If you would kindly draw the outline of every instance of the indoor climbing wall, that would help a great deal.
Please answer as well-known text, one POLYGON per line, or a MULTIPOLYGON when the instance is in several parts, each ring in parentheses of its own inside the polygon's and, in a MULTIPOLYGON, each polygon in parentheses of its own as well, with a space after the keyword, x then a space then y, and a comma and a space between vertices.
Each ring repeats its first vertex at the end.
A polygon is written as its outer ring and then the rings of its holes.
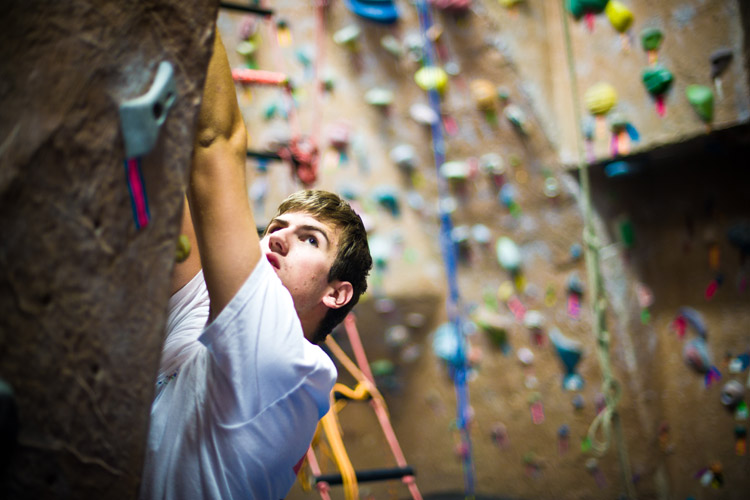
POLYGON ((482 10, 492 19, 495 29, 490 35, 506 56, 517 63, 518 71, 524 78, 523 86, 564 164, 575 166, 579 158, 602 160, 699 136, 711 129, 719 129, 746 122, 750 117, 750 93, 745 49, 747 12, 742 2, 720 0, 651 2, 641 1, 565 0, 568 3, 521 1, 506 9, 503 1, 482 3, 482 10), (565 29, 561 19, 562 12, 567 14, 569 39, 576 86, 572 88, 565 29), (576 112, 571 95, 573 89, 580 95, 580 121, 576 123, 576 112), (578 133, 584 133, 584 154, 578 155, 578 133))
POLYGON ((216 5, 163 0, 133 3, 84 1, 60 4, 34 1, 4 2, 0 30, 0 275, 0 383, 2 430, 0 446, 0 497, 9 499, 72 498, 137 498, 154 381, 164 332, 167 300, 192 147, 193 130, 213 38, 216 5))
POLYGON ((746 400, 749 339, 746 326, 750 323, 747 286, 750 219, 744 193, 749 178, 745 161, 750 134, 747 125, 685 144, 669 146, 629 158, 629 163, 640 166, 637 173, 612 177, 600 165, 592 173, 597 211, 606 222, 607 245, 602 255, 607 276, 609 296, 618 321, 613 322, 613 335, 628 339, 634 348, 616 353, 628 372, 623 380, 638 394, 637 412, 652 450, 648 472, 653 475, 662 498, 743 498, 747 490, 747 454, 745 442, 748 420, 746 400))
MULTIPOLYGON (((316 136, 321 159, 315 185, 342 192, 361 210, 370 229, 370 243, 376 263, 368 295, 356 309, 360 333, 380 386, 387 396, 393 423, 409 464, 417 469, 417 483, 424 493, 462 492, 468 483, 463 468, 473 466, 472 486, 479 492, 518 497, 546 496, 562 490, 574 496, 616 494, 622 487, 614 453, 592 462, 587 432, 602 403, 601 380, 593 344, 581 239, 582 221, 576 198, 577 184, 563 169, 537 117, 515 64, 496 46, 494 21, 462 6, 433 9, 433 26, 421 26, 415 8, 400 5, 398 24, 382 24, 357 16, 345 4, 332 3, 318 19, 308 6, 280 2, 273 5, 274 17, 265 19, 223 9, 219 22, 234 68, 248 67, 284 73, 293 81, 294 107, 280 86, 238 83, 239 100, 248 126, 254 182, 248 187, 263 224, 281 197, 302 186, 285 163, 267 156, 297 137, 316 136), (448 213, 452 219, 461 313, 466 325, 470 405, 468 426, 473 448, 470 456, 456 429, 456 399, 446 359, 452 358, 451 333, 445 308, 448 269, 441 256, 439 214, 448 213), (445 162, 436 168, 431 125, 437 121, 444 133, 445 162), (442 71, 425 71, 425 35, 434 47, 434 66, 442 71), (440 92, 440 109, 436 113, 428 98, 429 88, 440 92), (314 85, 316 73, 324 87, 318 96, 314 85)), ((369 407, 350 404, 339 416, 354 467, 371 470, 395 465, 369 407)), ((362 484, 363 497, 405 497, 406 488, 392 482, 362 484)), ((623 417, 632 438, 643 432, 627 402, 637 398, 625 388, 623 417)), ((631 446, 633 455, 647 461, 648 442, 631 446)), ((289 498, 316 496, 296 486, 289 498)), ((336 468, 324 453, 320 464, 328 473, 336 468)), ((336 339, 346 347, 346 336, 337 333, 336 339)))
MULTIPOLYGON (((237 85, 247 126, 255 179, 249 189, 263 224, 280 198, 301 186, 286 164, 268 156, 304 136, 319 147, 320 163, 315 185, 347 195, 367 221, 375 264, 369 293, 356 309, 359 330, 408 462, 417 470, 417 483, 425 496, 469 491, 505 498, 614 498, 628 493, 644 498, 740 498, 745 485, 744 405, 739 402, 746 364, 742 276, 747 212, 736 189, 745 182, 738 166, 747 134, 723 135, 748 119, 744 9, 736 2, 503 1, 497 2, 432 2, 430 25, 418 17, 417 3, 398 2, 363 11, 364 2, 335 2, 317 9, 291 2, 274 3, 274 15, 262 18, 222 10, 220 21, 233 66, 277 71, 291 78, 293 101, 279 86, 237 85), (611 347, 603 362, 621 388, 616 407, 624 435, 608 420, 590 303, 591 292, 584 260, 582 193, 576 169, 578 158, 592 162, 593 223, 599 238, 611 347), (440 216, 450 215, 461 319, 465 320, 469 402, 463 409, 470 440, 462 438, 450 362, 456 355, 455 331, 448 323, 454 304, 447 302, 452 265, 442 257, 440 216), (695 248, 703 237, 707 247, 677 256, 675 230, 695 248), (701 163, 719 164, 726 172, 701 181, 701 163), (444 143, 435 143, 436 126, 444 143)), ((351 403, 339 415, 349 455, 358 471, 395 466, 370 407, 351 403)), ((407 488, 395 481, 360 484, 362 498, 406 498, 407 488)), ((307 474, 288 498, 316 497, 307 474)), ((324 444, 320 461, 325 473, 336 470, 324 444)), ((339 330, 335 339, 348 348, 346 336, 339 330)), ((341 486, 332 488, 333 498, 344 498, 341 486)))

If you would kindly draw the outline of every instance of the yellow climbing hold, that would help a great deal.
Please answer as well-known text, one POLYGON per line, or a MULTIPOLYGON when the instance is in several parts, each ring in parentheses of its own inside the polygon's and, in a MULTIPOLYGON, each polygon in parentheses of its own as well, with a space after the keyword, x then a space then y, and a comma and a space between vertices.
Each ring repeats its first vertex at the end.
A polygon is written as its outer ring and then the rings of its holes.
POLYGON ((624 4, 616 0, 610 0, 605 7, 605 12, 612 25, 618 32, 623 33, 627 31, 632 24, 634 19, 633 14, 624 4))
POLYGON ((499 0, 499 2, 502 6, 507 7, 512 7, 521 3, 522 3, 523 0, 499 0))
POLYGON ((584 96, 585 105, 589 112, 595 115, 603 115, 607 113, 616 105, 618 97, 616 91, 612 85, 604 82, 601 82, 594 85, 587 90, 584 96))
POLYGON ((436 90, 441 93, 445 90, 448 79, 447 73, 442 68, 434 66, 425 66, 416 72, 414 78, 419 87, 426 91, 432 90, 436 90))
POLYGON ((499 287, 497 291, 497 298, 503 303, 510 299, 515 292, 514 282, 510 281, 504 281, 499 287))
POLYGON ((191 249, 189 238, 184 234, 179 235, 176 247, 176 253, 175 258, 178 263, 185 261, 188 257, 190 253, 191 249))

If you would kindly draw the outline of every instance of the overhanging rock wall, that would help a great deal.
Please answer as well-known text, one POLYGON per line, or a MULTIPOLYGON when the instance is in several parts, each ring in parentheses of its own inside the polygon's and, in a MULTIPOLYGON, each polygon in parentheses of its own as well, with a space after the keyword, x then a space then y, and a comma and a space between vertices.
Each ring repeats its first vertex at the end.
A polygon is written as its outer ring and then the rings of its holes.
POLYGON ((137 494, 155 373, 157 369, 182 204, 203 80, 213 38, 217 2, 183 2, 159 0, 131 2, 86 1, 55 3, 35 1, 5 2, 0 20, 0 340, 0 375, 13 389, 19 417, 18 440, 9 469, 1 472, 0 498, 134 498, 137 494), (118 113, 119 103, 146 93, 162 60, 173 64, 177 94, 154 149, 143 158, 143 174, 151 218, 148 226, 136 229, 124 167, 125 154, 118 113))

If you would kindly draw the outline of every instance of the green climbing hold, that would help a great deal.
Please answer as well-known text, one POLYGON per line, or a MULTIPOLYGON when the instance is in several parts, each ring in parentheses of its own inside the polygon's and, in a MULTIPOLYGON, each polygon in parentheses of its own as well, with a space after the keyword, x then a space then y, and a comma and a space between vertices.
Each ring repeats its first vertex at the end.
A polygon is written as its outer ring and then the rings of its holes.
POLYGON ((632 223, 629 219, 625 219, 620 222, 619 228, 621 240, 625 247, 629 249, 633 247, 635 243, 635 231, 632 223))
POLYGON ((660 29, 656 28, 649 28, 643 30, 640 35, 641 41, 642 46, 645 51, 655 51, 659 49, 663 40, 663 33, 660 29))
POLYGON ((389 360, 385 359, 378 359, 370 363, 370 368, 372 372, 375 377, 380 377, 393 375, 395 372, 395 367, 393 363, 389 360))
POLYGON ((655 65, 645 69, 642 74, 642 79, 645 86, 649 93, 655 96, 663 94, 671 87, 674 79, 673 74, 665 67, 661 65, 655 65))
POLYGON ((714 97, 712 89, 706 85, 688 85, 685 92, 688 100, 696 112, 704 122, 708 123, 712 121, 714 108, 714 97))
POLYGON ((605 8, 609 1, 610 0, 566 0, 566 7, 576 19, 581 18, 584 14, 591 13, 597 14, 602 12, 605 8))

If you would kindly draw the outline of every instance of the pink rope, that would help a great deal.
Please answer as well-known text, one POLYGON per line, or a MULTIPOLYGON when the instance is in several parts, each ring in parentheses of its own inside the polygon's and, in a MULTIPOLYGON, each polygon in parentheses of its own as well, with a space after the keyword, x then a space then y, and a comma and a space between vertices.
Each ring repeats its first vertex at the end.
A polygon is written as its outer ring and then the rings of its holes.
MULTIPOLYGON (((314 476, 321 476, 321 470, 318 463, 314 452, 311 445, 307 452, 307 459, 311 470, 314 476)), ((330 496, 329 493, 330 489, 330 485, 326 482, 320 482, 315 485, 320 495, 323 500, 330 500, 330 496)))
MULTIPOLYGON (((399 467, 405 468, 408 465, 399 444, 390 422, 387 411, 382 400, 374 396, 370 402, 377 417, 392 453, 399 467)), ((373 385, 375 385, 374 377, 370 369, 369 365, 356 325, 354 315, 350 313, 344 320, 345 328, 356 359, 360 369, 373 385)), ((402 480, 407 486, 412 496, 416 500, 422 500, 421 495, 416 485, 415 479, 413 475, 403 476, 402 480)))

